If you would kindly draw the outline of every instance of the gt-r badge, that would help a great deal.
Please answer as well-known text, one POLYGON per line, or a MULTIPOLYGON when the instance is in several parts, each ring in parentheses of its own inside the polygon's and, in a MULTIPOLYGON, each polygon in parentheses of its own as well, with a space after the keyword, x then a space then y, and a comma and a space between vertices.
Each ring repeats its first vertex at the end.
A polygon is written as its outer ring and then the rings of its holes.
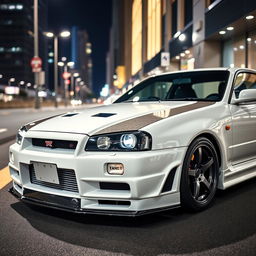
POLYGON ((52 147, 53 145, 53 141, 45 141, 45 146, 48 147, 52 147))

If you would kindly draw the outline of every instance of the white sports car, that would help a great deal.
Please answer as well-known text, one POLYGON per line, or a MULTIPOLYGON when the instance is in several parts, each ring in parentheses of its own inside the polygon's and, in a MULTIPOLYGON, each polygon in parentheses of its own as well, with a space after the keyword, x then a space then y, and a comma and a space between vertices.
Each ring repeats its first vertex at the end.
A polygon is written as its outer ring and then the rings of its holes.
POLYGON ((25 202, 38 205, 80 213, 85 213, 132 216, 159 211, 180 206, 196 211, 204 209, 212 202, 217 188, 225 189, 235 184, 256 176, 256 71, 247 69, 231 69, 219 68, 167 73, 147 78, 124 94, 111 105, 98 107, 76 112, 68 113, 27 124, 19 130, 16 142, 10 148, 10 173, 14 183, 11 192, 25 202))

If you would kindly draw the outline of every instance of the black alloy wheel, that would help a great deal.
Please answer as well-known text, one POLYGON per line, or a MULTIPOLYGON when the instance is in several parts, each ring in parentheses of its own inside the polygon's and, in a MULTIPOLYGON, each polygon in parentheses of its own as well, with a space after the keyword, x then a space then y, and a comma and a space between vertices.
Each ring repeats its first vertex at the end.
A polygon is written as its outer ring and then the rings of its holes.
POLYGON ((195 211, 199 211, 205 209, 212 201, 216 192, 218 179, 219 168, 218 157, 214 146, 211 141, 204 137, 199 137, 191 143, 187 151, 183 165, 181 179, 181 185, 180 189, 181 197, 181 204, 185 209, 195 211))

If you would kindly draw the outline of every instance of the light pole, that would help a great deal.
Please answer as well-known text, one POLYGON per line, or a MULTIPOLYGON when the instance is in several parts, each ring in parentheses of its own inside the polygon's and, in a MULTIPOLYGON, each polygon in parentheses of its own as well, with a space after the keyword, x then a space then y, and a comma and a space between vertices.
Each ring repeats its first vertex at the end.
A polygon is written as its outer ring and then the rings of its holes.
MULTIPOLYGON (((57 109, 58 105, 57 97, 58 93, 58 35, 57 35, 51 32, 46 32, 45 35, 49 38, 54 38, 54 82, 55 100, 55 106, 57 109)), ((67 38, 70 37, 70 32, 68 31, 62 31, 59 35, 59 36, 63 38, 67 38)))
POLYGON ((76 94, 75 87, 75 81, 78 76, 79 78, 79 73, 77 72, 75 72, 71 74, 71 89, 73 92, 73 98, 75 99, 76 94))
POLYGON ((67 106, 67 102, 68 98, 69 98, 67 94, 69 90, 68 89, 67 84, 68 86, 68 79, 71 75, 72 74, 68 72, 68 68, 70 68, 70 69, 74 66, 74 62, 67 62, 67 58, 66 57, 62 57, 62 61, 58 62, 58 66, 63 67, 63 71, 62 75, 64 84, 64 102, 65 106, 67 106))
POLYGON ((76 91, 78 87, 80 92, 80 89, 79 84, 82 80, 81 77, 77 77, 75 81, 75 91, 76 91))
MULTIPOLYGON (((39 57, 38 37, 38 0, 34 0, 34 57, 39 57)), ((35 108, 38 109, 40 108, 40 103, 38 95, 39 85, 39 74, 38 72, 34 72, 35 74, 35 83, 36 87, 35 96, 35 108)))

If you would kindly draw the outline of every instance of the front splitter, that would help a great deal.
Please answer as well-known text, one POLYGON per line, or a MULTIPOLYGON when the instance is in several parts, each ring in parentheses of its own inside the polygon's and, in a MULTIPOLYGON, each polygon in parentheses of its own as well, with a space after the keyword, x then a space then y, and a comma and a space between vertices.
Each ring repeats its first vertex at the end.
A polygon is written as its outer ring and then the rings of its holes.
POLYGON ((180 207, 179 205, 175 206, 165 207, 140 211, 133 211, 121 210, 123 211, 115 210, 103 210, 89 209, 79 208, 81 199, 67 197, 56 195, 49 194, 36 191, 27 189, 24 189, 24 193, 22 195, 12 187, 8 191, 17 198, 25 203, 47 208, 80 214, 103 215, 114 216, 133 217, 145 215, 168 210, 180 207))

